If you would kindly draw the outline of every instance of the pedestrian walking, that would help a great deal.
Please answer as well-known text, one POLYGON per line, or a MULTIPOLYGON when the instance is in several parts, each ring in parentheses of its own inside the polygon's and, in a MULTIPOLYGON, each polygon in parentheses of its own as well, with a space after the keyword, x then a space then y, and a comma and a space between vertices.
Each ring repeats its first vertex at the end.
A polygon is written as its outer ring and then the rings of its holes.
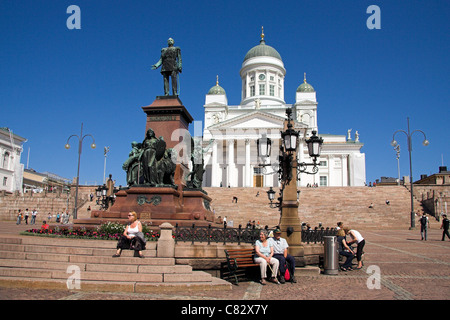
POLYGON ((441 229, 443 229, 442 241, 446 240, 445 239, 445 234, 450 240, 449 227, 449 223, 450 223, 449 219, 448 219, 446 214, 443 215, 443 220, 441 225, 441 229))
POLYGON ((421 227, 421 240, 427 240, 427 230, 429 226, 429 220, 425 213, 424 212, 422 216, 419 220, 421 227))
POLYGON ((28 207, 25 212, 25 222, 27 226, 28 224, 28 220, 29 214, 28 207))
POLYGON ((16 224, 17 225, 21 224, 22 216, 21 209, 18 209, 17 219, 16 224))
POLYGON ((36 221, 36 217, 38 213, 36 209, 35 208, 32 212, 31 220, 30 224, 33 225, 34 225, 36 221))

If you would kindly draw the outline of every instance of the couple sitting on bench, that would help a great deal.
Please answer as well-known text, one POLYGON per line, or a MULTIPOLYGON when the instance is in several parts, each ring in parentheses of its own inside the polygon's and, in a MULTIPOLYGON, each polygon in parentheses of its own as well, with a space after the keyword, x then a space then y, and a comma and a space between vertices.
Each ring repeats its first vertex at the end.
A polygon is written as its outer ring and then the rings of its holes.
POLYGON ((289 279, 292 283, 297 283, 294 275, 295 269, 295 262, 293 257, 287 253, 288 244, 284 238, 281 238, 281 231, 277 229, 273 231, 274 237, 269 239, 267 233, 264 229, 260 233, 260 240, 257 240, 255 244, 255 257, 254 261, 260 265, 261 277, 261 284, 266 285, 267 269, 268 265, 273 275, 268 281, 278 284, 280 283, 285 284, 285 279, 289 279), (280 272, 279 282, 277 279, 278 269, 280 272))

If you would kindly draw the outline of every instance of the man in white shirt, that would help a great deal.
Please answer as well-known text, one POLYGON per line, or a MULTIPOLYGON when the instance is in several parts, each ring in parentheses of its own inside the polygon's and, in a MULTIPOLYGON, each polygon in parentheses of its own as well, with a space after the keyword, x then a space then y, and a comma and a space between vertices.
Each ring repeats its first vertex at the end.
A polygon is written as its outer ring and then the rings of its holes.
POLYGON ((280 283, 284 284, 285 282, 284 276, 286 271, 286 261, 289 265, 290 281, 296 283, 296 279, 294 275, 295 269, 295 261, 293 257, 287 253, 287 249, 289 246, 287 242, 284 238, 281 238, 281 232, 280 228, 273 231, 274 237, 269 239, 273 245, 274 253, 273 257, 280 261, 279 265, 280 275, 281 273, 280 279, 280 283))

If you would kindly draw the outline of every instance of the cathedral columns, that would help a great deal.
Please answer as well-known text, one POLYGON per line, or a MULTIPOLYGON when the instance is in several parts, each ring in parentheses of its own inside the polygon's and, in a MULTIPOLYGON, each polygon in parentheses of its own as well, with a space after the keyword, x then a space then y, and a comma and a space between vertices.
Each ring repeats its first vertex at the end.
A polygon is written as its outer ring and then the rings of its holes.
POLYGON ((211 160, 212 158, 211 165, 212 163, 211 168, 212 172, 211 173, 211 186, 214 187, 219 187, 220 183, 220 182, 218 178, 220 177, 219 172, 219 165, 217 157, 217 141, 214 141, 212 147, 212 155, 211 160))
POLYGON ((342 155, 342 186, 348 186, 348 155, 346 154, 344 155, 342 155))
POLYGON ((251 181, 252 175, 251 171, 250 158, 250 139, 245 139, 245 182, 244 186, 247 187, 251 187, 252 185, 251 181))
POLYGON ((236 186, 234 177, 235 173, 234 152, 234 147, 235 139, 229 139, 231 140, 227 140, 227 151, 228 155, 227 164, 227 186, 234 187, 236 186))

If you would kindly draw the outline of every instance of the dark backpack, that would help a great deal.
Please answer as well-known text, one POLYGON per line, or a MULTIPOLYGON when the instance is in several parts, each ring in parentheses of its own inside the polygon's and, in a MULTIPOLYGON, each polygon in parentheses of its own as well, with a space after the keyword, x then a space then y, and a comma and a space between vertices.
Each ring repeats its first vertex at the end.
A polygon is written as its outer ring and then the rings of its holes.
POLYGON ((427 222, 427 220, 426 216, 422 216, 420 220, 422 226, 426 226, 427 222))

